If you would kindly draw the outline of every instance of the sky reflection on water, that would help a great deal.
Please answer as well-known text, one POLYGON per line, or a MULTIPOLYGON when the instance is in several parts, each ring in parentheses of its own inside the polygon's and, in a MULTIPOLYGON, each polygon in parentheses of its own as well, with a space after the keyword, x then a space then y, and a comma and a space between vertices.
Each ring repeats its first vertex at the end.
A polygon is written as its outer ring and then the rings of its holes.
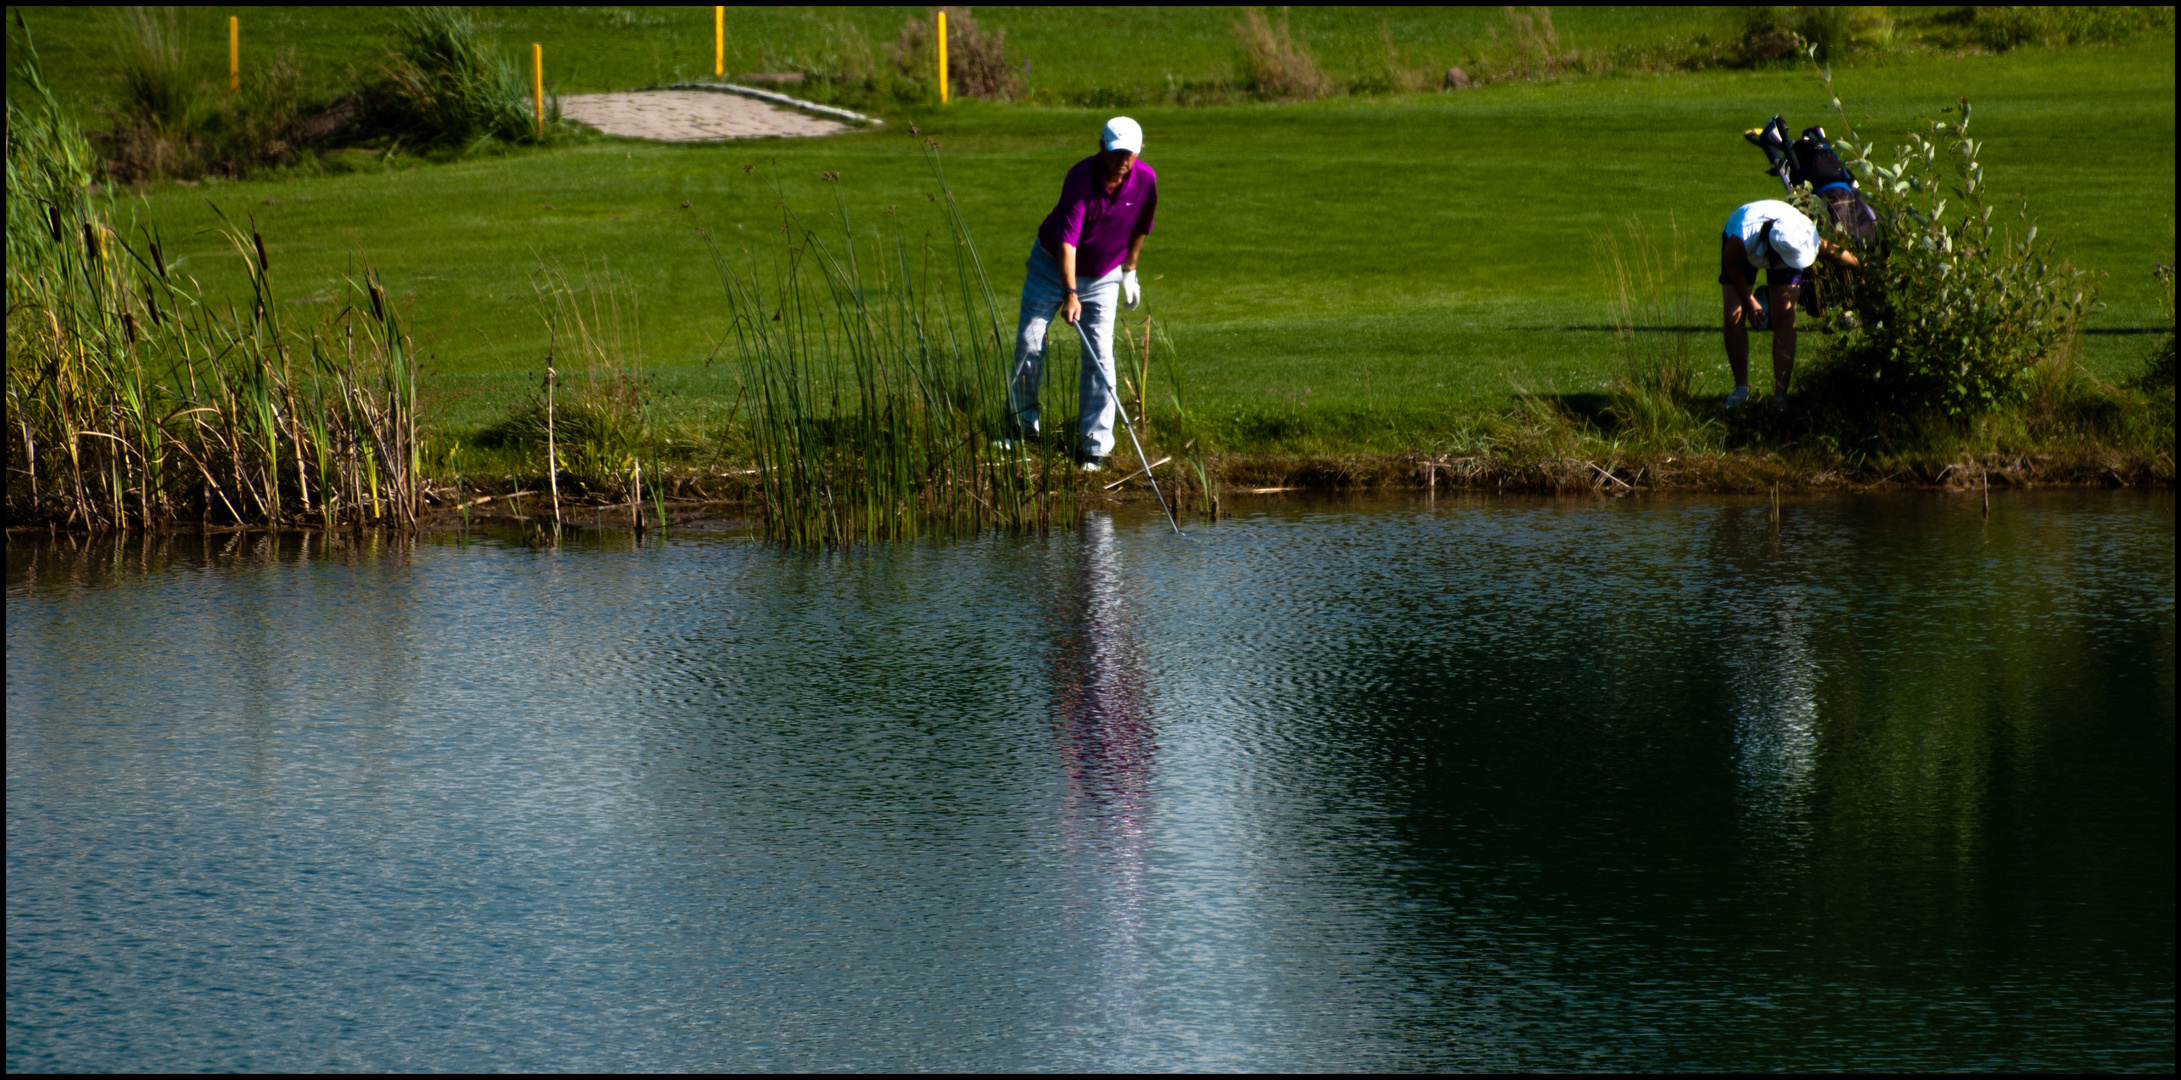
POLYGON ((1843 498, 1790 507, 1776 532, 1755 502, 1488 499, 1301 505, 1162 538, 1164 524, 1093 516, 1077 534, 806 555, 700 535, 641 545, 609 536, 554 552, 484 543, 179 538, 118 546, 11 544, 7 577, 9 1069, 638 1068, 2168 1068, 2172 1065, 2173 532, 2171 495, 2057 491, 1995 501, 1993 521, 1933 495, 1843 498))

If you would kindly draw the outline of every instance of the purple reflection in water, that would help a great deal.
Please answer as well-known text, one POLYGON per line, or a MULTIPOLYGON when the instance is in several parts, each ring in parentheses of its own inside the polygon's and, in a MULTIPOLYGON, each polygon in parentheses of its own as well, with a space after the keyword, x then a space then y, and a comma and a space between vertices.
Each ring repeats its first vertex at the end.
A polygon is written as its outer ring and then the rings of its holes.
POLYGON ((1064 777, 1058 837, 1069 878, 1064 909, 1065 935, 1080 971, 1079 1023, 1097 1026, 1118 1039, 1110 1048, 1123 1055, 1130 1030, 1150 1031, 1141 993, 1149 979, 1150 958, 1146 932, 1150 887, 1147 869, 1156 733, 1146 688, 1147 680, 1110 517, 1091 515, 1082 524, 1079 554, 1053 595, 1054 649, 1050 684, 1057 755, 1064 777))

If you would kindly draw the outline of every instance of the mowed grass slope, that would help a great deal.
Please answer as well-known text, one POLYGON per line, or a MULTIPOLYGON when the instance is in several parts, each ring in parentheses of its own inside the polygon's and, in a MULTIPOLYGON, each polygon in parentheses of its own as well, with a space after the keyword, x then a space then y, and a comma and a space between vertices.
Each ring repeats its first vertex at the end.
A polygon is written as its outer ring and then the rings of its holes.
MULTIPOLYGON (((1239 9, 1231 7, 977 7, 973 16, 987 31, 1005 31, 1009 57, 1029 64, 1022 80, 1029 94, 1162 93, 1171 83, 1200 84, 1233 79, 1239 9)), ((480 10, 482 21, 513 56, 533 41, 544 46, 550 91, 579 93, 647 86, 713 75, 713 13, 706 7, 493 7, 480 10)), ((1384 71, 1388 61, 1426 74, 1511 49, 1509 21, 1500 7, 1303 7, 1288 10, 1288 26, 1337 84, 1384 71)), ((931 7, 731 7, 726 15, 727 74, 813 70, 838 72, 891 64, 886 46, 899 38, 906 19, 929 20, 931 7)), ((248 62, 286 53, 307 72, 329 77, 377 62, 390 17, 383 8, 329 6, 189 9, 184 19, 189 51, 206 82, 225 83, 227 15, 238 15, 248 62)), ((1722 41, 1738 30, 1739 8, 1633 7, 1555 8, 1550 17, 1563 54, 1650 48, 1703 34, 1722 41)), ((118 40, 112 18, 91 7, 53 7, 28 13, 52 82, 78 104, 89 105, 118 93, 118 40)))
MULTIPOLYGON (((1146 157, 1162 174, 1160 221, 1145 258, 1147 305, 1181 347, 1195 406, 1247 433, 1267 414, 1325 444, 1394 449, 1424 436, 1455 411, 1500 405, 1513 388, 1588 391, 1610 375, 1613 351, 1596 252, 1600 240, 1633 216, 1657 231, 1676 223, 1690 259, 1686 285, 1705 323, 1715 317, 1716 228, 1731 207, 1778 191, 1738 132, 1779 111, 1795 126, 1835 122, 1809 73, 1773 71, 1592 79, 1288 106, 1130 109, 1150 132, 1146 157)), ((526 282, 537 261, 613 266, 640 296, 645 350, 670 410, 696 428, 715 422, 735 396, 730 358, 720 286, 696 229, 766 252, 782 220, 771 178, 807 223, 830 221, 835 189, 818 175, 835 169, 861 236, 898 218, 912 234, 943 233, 927 196, 936 189, 907 129, 912 120, 941 141, 949 179, 979 239, 1010 327, 1024 251, 1067 166, 1090 151, 1104 112, 970 103, 895 117, 887 129, 826 140, 675 146, 604 140, 552 151, 375 173, 152 189, 135 209, 215 292, 238 285, 206 201, 257 218, 282 289, 298 302, 332 295, 341 272, 368 260, 405 299, 451 425, 476 426, 499 414, 540 368, 548 344, 526 282)), ((2172 256, 2174 55, 2167 45, 1897 61, 1839 72, 1838 88, 1865 131, 1895 133, 1964 94, 1974 100, 1992 192, 2025 194, 2039 223, 2071 259, 2110 274, 2097 330, 2143 329, 2160 320, 2150 266, 2172 256)), ((2150 337, 2093 332, 2087 362, 2109 379, 2140 365, 2150 337)), ((1724 359, 1706 338, 1706 384, 1726 389, 1724 359)))

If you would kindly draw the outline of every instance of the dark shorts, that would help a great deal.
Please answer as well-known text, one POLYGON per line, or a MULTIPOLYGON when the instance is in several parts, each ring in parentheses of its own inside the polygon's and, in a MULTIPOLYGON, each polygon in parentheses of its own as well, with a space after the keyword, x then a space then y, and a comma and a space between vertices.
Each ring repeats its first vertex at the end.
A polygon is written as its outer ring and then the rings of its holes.
MULTIPOLYGON (((1799 287, 1807 270, 1797 270, 1775 268, 1762 271, 1767 276, 1769 284, 1799 287)), ((1724 267, 1717 280, 1720 285, 1732 285, 1724 267)), ((1758 271, 1752 269, 1748 274, 1753 287, 1758 284, 1756 277, 1758 271)))

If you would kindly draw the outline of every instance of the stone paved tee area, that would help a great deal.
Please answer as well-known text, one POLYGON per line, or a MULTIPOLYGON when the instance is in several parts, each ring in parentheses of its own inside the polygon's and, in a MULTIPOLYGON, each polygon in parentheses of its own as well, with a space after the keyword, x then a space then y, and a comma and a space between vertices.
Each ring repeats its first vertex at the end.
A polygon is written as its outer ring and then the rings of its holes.
POLYGON ((847 124, 734 94, 699 90, 659 90, 566 96, 560 99, 564 115, 609 135, 670 142, 726 140, 765 137, 813 137, 837 134, 854 130, 847 124))

